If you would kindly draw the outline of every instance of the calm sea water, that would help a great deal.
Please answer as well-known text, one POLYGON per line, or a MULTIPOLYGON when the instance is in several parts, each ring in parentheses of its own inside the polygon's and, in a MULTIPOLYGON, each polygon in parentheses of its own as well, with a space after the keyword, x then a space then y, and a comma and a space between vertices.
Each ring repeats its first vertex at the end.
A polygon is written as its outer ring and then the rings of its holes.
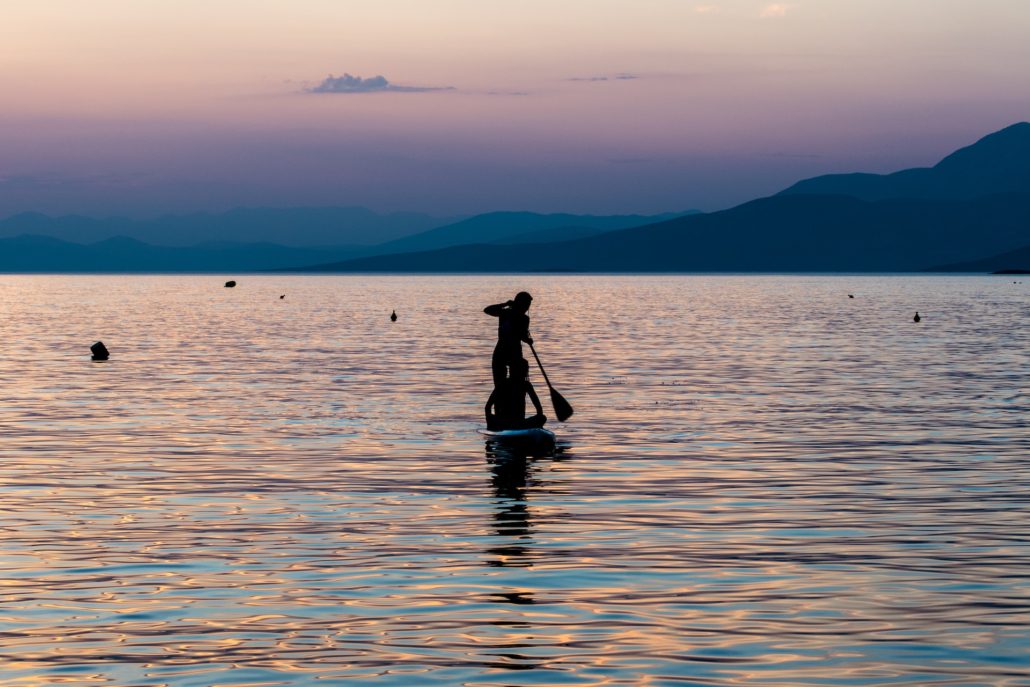
POLYGON ((7 685, 467 685, 1030 685, 1030 286, 1003 277, 243 276, 236 290, 209 276, 0 276, 0 525, 0 684, 7 685), (534 293, 533 332, 553 383, 577 407, 554 455, 525 457, 486 443, 480 434, 496 322, 480 311, 524 288, 534 293), (90 363, 88 346, 101 338, 113 354, 108 363, 90 363))

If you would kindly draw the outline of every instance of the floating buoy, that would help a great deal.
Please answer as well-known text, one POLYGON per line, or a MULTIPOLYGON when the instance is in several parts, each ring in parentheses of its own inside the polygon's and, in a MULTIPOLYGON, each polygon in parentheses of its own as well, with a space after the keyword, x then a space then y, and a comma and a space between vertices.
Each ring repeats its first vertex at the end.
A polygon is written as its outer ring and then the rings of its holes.
POLYGON ((280 300, 285 299, 285 294, 279 296, 280 300))
POLYGON ((922 319, 918 312, 918 311, 914 314, 913 320, 915 323, 919 323, 922 319))
POLYGON ((392 322, 396 322, 398 318, 398 317, 395 310, 391 314, 390 318, 392 322))
POLYGON ((102 341, 98 341, 90 347, 92 355, 92 360, 97 361, 105 361, 109 359, 110 353, 102 341))

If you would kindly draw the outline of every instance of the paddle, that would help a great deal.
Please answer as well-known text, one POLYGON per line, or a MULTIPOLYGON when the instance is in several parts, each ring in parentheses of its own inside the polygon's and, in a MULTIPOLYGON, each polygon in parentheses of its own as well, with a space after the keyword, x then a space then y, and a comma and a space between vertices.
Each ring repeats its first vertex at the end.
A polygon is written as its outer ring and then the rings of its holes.
POLYGON ((574 410, 567 400, 556 390, 552 386, 536 352, 532 344, 529 344, 532 352, 549 389, 551 401, 556 415, 559 422, 564 422, 573 415, 574 410))

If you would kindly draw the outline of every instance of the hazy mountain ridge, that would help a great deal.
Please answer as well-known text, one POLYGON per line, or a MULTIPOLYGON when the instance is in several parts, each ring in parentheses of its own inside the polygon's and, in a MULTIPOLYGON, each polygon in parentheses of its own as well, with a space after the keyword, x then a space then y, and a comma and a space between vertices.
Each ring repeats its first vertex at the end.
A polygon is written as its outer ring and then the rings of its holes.
POLYGON ((187 247, 151 245, 129 237, 115 237, 88 244, 76 243, 50 237, 34 235, 23 235, 15 237, 0 238, 0 272, 202 272, 257 271, 267 269, 270 265, 318 260, 334 253, 339 260, 354 254, 351 248, 301 248, 268 243, 253 243, 211 242, 187 247))
POLYGON ((517 243, 535 239, 544 242, 566 238, 573 238, 573 234, 596 233, 644 225, 698 212, 692 210, 679 213, 667 213, 659 215, 614 215, 610 216, 578 215, 563 213, 547 214, 504 211, 481 214, 458 222, 385 243, 377 247, 380 252, 407 252, 428 250, 463 244, 478 243, 517 243), (555 237, 544 240, 546 234, 555 237))
POLYGON ((0 237, 11 237, 25 234, 44 235, 76 243, 93 243, 117 236, 124 236, 155 245, 188 246, 213 239, 246 243, 267 242, 300 247, 350 245, 373 245, 455 222, 454 218, 441 218, 419 213, 379 214, 365 208, 353 207, 299 207, 295 208, 238 208, 221 213, 199 213, 164 216, 148 220, 137 220, 121 217, 95 218, 78 215, 52 217, 39 213, 22 213, 0 220, 0 237))
MULTIPOLYGON (((167 245, 123 235, 96 240, 87 239, 71 240, 51 236, 53 255, 42 249, 45 228, 53 226, 54 219, 37 213, 25 213, 12 219, 8 226, 27 227, 32 231, 1 239, 0 271, 123 271, 127 272, 164 271, 223 271, 236 269, 259 270, 340 260, 402 251, 397 241, 373 245, 286 245, 272 241, 238 241, 223 238, 221 231, 193 232, 201 239, 187 245, 167 245)), ((653 216, 632 215, 618 216, 545 215, 536 213, 502 213, 477 216, 466 221, 415 234, 411 237, 415 242, 444 247, 460 243, 470 230, 479 231, 495 243, 548 242, 596 234, 608 228, 647 222, 656 218, 678 216, 674 214, 653 216), (578 226, 564 226, 567 222, 578 226)), ((66 233, 89 236, 104 232, 108 227, 139 228, 128 220, 100 220, 78 216, 61 218, 66 233)), ((203 222, 191 225, 194 230, 219 218, 233 217, 240 221, 255 214, 266 218, 275 213, 285 221, 294 221, 304 213, 296 208, 279 211, 238 210, 222 215, 201 215, 203 222)), ((158 219, 148 227, 163 236, 171 230, 158 219)), ((191 216, 181 216, 166 220, 172 226, 191 216)), ((281 228, 282 233, 292 236, 293 229, 281 228)), ((318 211, 320 217, 333 215, 318 211)), ((177 238, 184 240, 186 235, 180 233, 177 238)))
POLYGON ((492 272, 496 271, 697 272, 803 272, 918 271, 980 253, 999 252, 1026 242, 1030 231, 1030 194, 1002 194, 967 202, 904 199, 869 202, 846 196, 777 196, 761 199, 721 212, 705 214, 558 243, 508 246, 468 245, 427 252, 361 258, 333 264, 310 267, 306 271, 417 271, 492 272))

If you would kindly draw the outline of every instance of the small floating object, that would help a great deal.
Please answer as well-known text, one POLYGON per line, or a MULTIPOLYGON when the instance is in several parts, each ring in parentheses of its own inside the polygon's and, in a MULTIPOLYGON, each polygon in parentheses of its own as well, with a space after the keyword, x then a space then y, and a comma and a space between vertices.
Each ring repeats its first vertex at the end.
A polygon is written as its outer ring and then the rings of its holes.
POLYGON ((918 311, 914 314, 913 320, 915 323, 919 323, 922 319, 918 312, 918 311))
POLYGON ((110 353, 102 341, 98 341, 90 347, 92 355, 92 360, 97 361, 105 361, 109 359, 110 353))
POLYGON ((281 295, 280 295, 279 299, 281 300, 286 298, 285 294, 281 295))
POLYGON ((856 297, 852 294, 848 294, 848 298, 850 299, 854 299, 856 297))
POLYGON ((398 317, 395 310, 391 313, 390 319, 392 322, 396 322, 398 318, 398 317))
POLYGON ((230 280, 225 282, 224 286, 226 287, 224 288, 232 288, 236 287, 237 283, 237 282, 233 280, 230 280))

